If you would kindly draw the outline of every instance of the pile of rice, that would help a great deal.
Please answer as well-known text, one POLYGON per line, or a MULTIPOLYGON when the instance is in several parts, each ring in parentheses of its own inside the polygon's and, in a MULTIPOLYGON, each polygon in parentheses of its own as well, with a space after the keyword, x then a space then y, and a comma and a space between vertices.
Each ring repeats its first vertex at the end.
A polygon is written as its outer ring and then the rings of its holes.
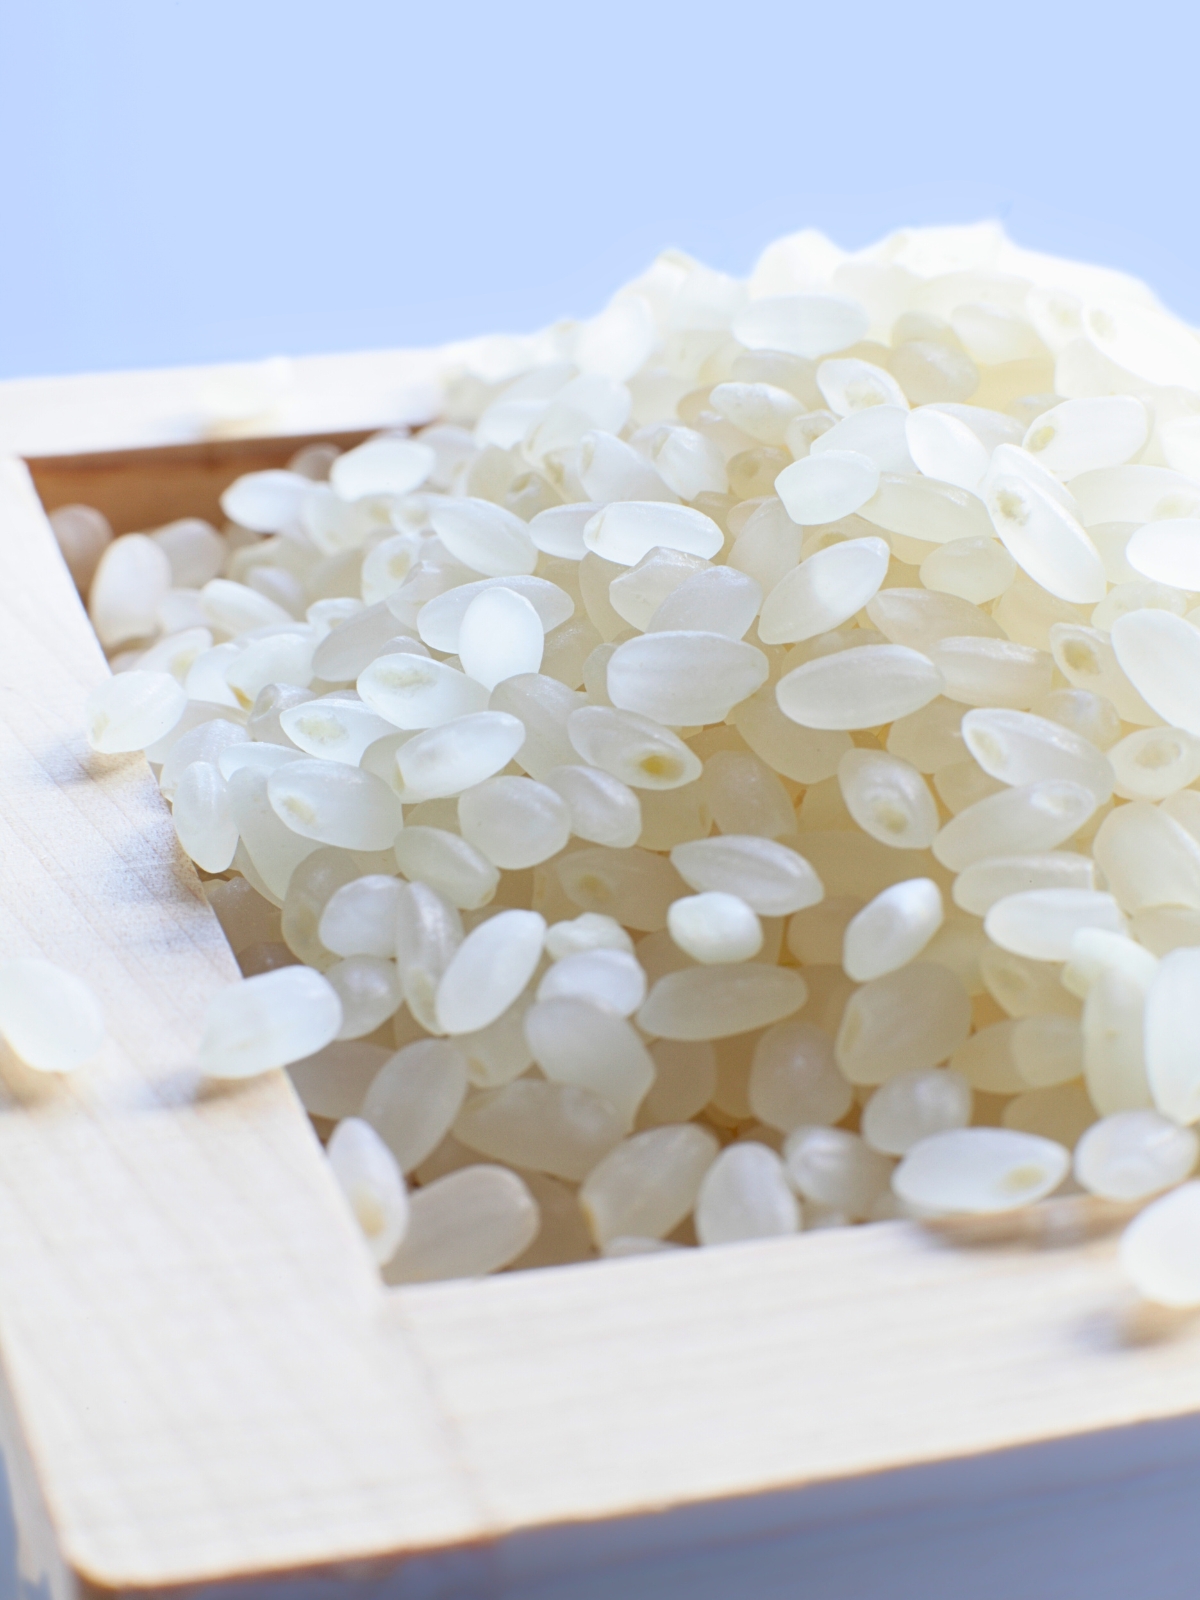
POLYGON ((306 446, 285 470, 245 475, 224 493, 222 530, 195 518, 114 540, 96 512, 66 507, 52 519, 115 673, 91 698, 89 735, 98 752, 145 751, 247 979, 213 1004, 200 1062, 216 1078, 288 1066, 389 1284, 717 1243, 890 1218, 1003 1211, 1077 1188, 1144 1207, 1125 1235, 1123 1261, 1144 1294, 1176 1305, 1200 1300, 1200 1183, 1195 1182, 1200 1061, 1200 340, 1141 284, 1117 272, 1029 253, 991 226, 904 231, 851 255, 810 230, 772 244, 744 283, 668 251, 592 320, 478 345, 449 374, 436 424, 381 433, 352 450, 306 446))

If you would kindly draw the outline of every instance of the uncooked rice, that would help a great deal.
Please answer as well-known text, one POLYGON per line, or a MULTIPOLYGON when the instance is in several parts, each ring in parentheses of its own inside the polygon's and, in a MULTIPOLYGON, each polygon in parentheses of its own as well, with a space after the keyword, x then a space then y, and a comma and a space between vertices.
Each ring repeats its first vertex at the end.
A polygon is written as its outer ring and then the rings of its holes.
MULTIPOLYGON (((51 519, 115 674, 90 697, 88 738, 103 755, 145 751, 246 977, 212 1004, 199 1063, 217 1079, 288 1067, 389 1284, 782 1235, 875 1220, 1000 1212, 1078 1190, 1143 1209, 1124 1237, 1122 1262, 1141 1292, 1167 1304, 1199 1304, 1200 966, 1200 338, 1123 273, 1025 252, 992 224, 901 231, 852 256, 810 230, 772 244, 744 283, 668 251, 592 320, 463 348, 449 365, 438 422, 383 432, 350 450, 306 445, 285 470, 250 473, 227 488, 222 529, 195 518, 113 540, 98 512, 66 506, 51 519)), ((66 1071, 101 1047, 103 1024, 85 993, 69 991, 60 1038, 30 1025, 22 983, 65 994, 58 978, 0 970, 0 1028, 35 1067, 66 1071)))

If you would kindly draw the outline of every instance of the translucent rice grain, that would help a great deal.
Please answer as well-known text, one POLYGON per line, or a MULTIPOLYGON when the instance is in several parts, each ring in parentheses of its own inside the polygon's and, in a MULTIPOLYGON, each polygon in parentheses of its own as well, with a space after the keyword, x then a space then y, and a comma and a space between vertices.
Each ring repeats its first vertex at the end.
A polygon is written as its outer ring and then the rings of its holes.
POLYGON ((540 1220, 537 1204, 519 1176, 503 1167, 477 1164, 452 1173, 418 1189, 411 1198, 409 1226, 404 1241, 384 1271, 385 1282, 391 1285, 480 1276, 497 1271, 521 1256, 537 1236, 540 1220))
POLYGON ((693 501, 702 493, 725 493, 729 487, 724 458, 717 444, 700 433, 688 427, 669 427, 651 450, 651 460, 667 487, 684 501, 693 501))
POLYGON ((392 1053, 384 1047, 359 1041, 343 1042, 336 1041, 314 1055, 288 1066, 288 1076, 310 1115, 336 1120, 359 1114, 364 1096, 372 1081, 392 1053))
POLYGON ((430 509, 430 520, 436 534, 455 560, 472 571, 491 577, 533 573, 539 553, 530 537, 527 525, 511 512, 487 500, 468 498, 439 500, 430 509))
POLYGON ((1141 1200, 1182 1183, 1194 1172, 1200 1152, 1200 1140, 1192 1129, 1182 1128, 1153 1110, 1135 1110, 1116 1113, 1094 1124, 1082 1137, 1074 1152, 1074 1174, 1082 1187, 1105 1198, 1120 1202, 1141 1200))
POLYGON ((1100 750, 1107 752, 1120 736, 1120 720, 1112 703, 1100 695, 1078 688, 1064 688, 1053 691, 1034 706, 1033 712, 1057 723, 1083 738, 1100 750))
POLYGON ((88 605, 90 618, 102 645, 109 650, 135 640, 148 640, 158 632, 158 610, 172 583, 170 563, 165 551, 149 537, 135 534, 115 539, 100 558, 89 592, 88 605))
MULTIPOLYGON (((330 683, 353 681, 390 643, 406 631, 387 604, 380 603, 366 608, 361 607, 333 624, 314 652, 313 667, 317 676, 330 683)), ((415 640, 408 640, 406 647, 418 656, 426 653, 415 640)))
POLYGON ((1031 1088, 1047 1088, 1079 1078, 1084 1070, 1084 1040, 1079 1022, 1072 1018, 1052 1014, 1019 1018, 1012 1029, 1010 1040, 1012 1060, 1021 1079, 1031 1088))
POLYGON ((1009 1096, 1020 1093, 1028 1087, 1016 1066, 1013 1045, 1017 1021, 1011 1018, 978 1028, 959 1048, 950 1059, 950 1069, 973 1089, 992 1095, 1009 1096))
POLYGON ((691 782, 700 776, 703 765, 687 745, 668 729, 641 715, 604 706, 585 706, 572 713, 567 724, 570 741, 583 760, 634 788, 671 789, 691 782))
POLYGON ((762 590, 755 580, 731 566, 718 566, 703 569, 686 579, 661 602, 651 617, 647 630, 652 632, 697 630, 720 634, 731 640, 740 640, 753 624, 762 604, 762 590))
POLYGON ((902 389, 884 368, 855 356, 822 362, 816 373, 817 384, 830 410, 840 417, 885 405, 904 408, 906 399, 902 389))
POLYGON ((1051 658, 1044 652, 1005 640, 973 637, 944 639, 929 647, 928 657, 942 676, 944 697, 974 707, 1002 707, 1024 711, 1050 690, 1053 668, 1051 658))
POLYGON ((1162 957, 1145 1001, 1145 1062, 1148 1081, 1157 1110, 1181 1125, 1189 1125, 1200 1120, 1200 1058, 1194 1045, 1200 1029, 1200 949, 1177 949, 1162 957))
POLYGON ((672 849, 669 859, 687 885, 698 891, 711 891, 737 897, 760 916, 780 917, 816 904, 825 894, 820 879, 803 856, 778 842, 753 836, 725 836, 686 842, 672 849))
POLYGON ((876 645, 847 650, 810 661, 782 677, 776 691, 780 709, 792 720, 809 728, 850 730, 876 727, 918 710, 942 693, 942 675, 927 657, 898 645, 876 645))
MULTIPOLYGON (((248 743, 248 735, 245 729, 236 723, 220 717, 213 717, 188 730, 171 743, 159 775, 160 790, 168 800, 172 799, 177 785, 187 767, 194 761, 205 761, 220 767, 220 759, 226 750, 248 743)), ((228 776, 222 771, 222 777, 228 776)))
POLYGON ((891 587, 881 591, 867 604, 868 617, 890 643, 927 653, 936 645, 950 638, 977 637, 1003 643, 1003 634, 998 624, 979 607, 952 596, 939 594, 920 588, 891 587))
POLYGON ((734 895, 710 891, 696 895, 681 897, 672 904, 668 914, 668 928, 675 943, 696 961, 707 965, 750 960, 762 949, 763 931, 758 918, 746 903, 734 895))
POLYGON ((598 948, 583 950, 558 958, 542 979, 537 992, 537 999, 541 1001, 564 997, 580 998, 612 1011, 621 1016, 629 1016, 642 1004, 646 993, 646 975, 635 957, 624 949, 598 948))
POLYGON ((976 434, 958 417, 932 408, 923 407, 907 414, 906 443, 918 470, 926 476, 971 491, 977 490, 987 468, 989 455, 976 434))
POLYGON ((636 1236, 657 1240, 672 1232, 693 1209, 702 1179, 720 1151, 714 1135, 692 1123, 656 1128, 631 1136, 610 1153, 590 1173, 580 1190, 580 1201, 594 1238, 603 1247, 618 1237, 636 1236))
POLYGON ((812 454, 784 468, 775 480, 775 489, 789 516, 796 523, 809 525, 831 522, 858 510, 876 494, 880 479, 879 468, 871 458, 858 452, 845 450, 828 450, 819 454, 812 454))
POLYGON ((1016 570, 1016 563, 998 540, 984 536, 971 536, 937 546, 925 557, 920 566, 920 580, 927 589, 956 596, 977 605, 982 605, 1004 593, 1011 586, 1016 570))
POLYGON ((566 765, 555 768, 546 774, 546 784, 564 799, 570 813, 570 831, 582 839, 616 848, 624 848, 635 845, 642 832, 642 814, 637 795, 633 790, 609 773, 593 767, 566 765))
POLYGON ((647 630, 653 617, 672 593, 690 578, 713 569, 698 557, 663 548, 655 548, 628 570, 617 569, 617 574, 608 585, 608 598, 613 609, 626 623, 642 632, 647 630))
POLYGON ((792 394, 769 383, 726 382, 716 385, 710 393, 709 404, 716 412, 752 438, 764 444, 778 447, 784 445, 788 424, 804 412, 804 407, 792 394))
POLYGON ((832 1038, 809 1021, 789 1021, 768 1028, 756 1043, 746 1091, 752 1111, 762 1122, 787 1134, 801 1125, 816 1126, 831 1125, 841 1120, 853 1102, 853 1090, 836 1065, 832 1038))
POLYGON ((444 663, 406 652, 379 655, 360 674, 355 685, 364 705, 394 727, 417 730, 437 727, 461 716, 484 711, 488 702, 488 688, 444 663))
POLYGON ((508 1010, 486 1028, 458 1036, 456 1042, 467 1058, 468 1078, 474 1086, 484 1088, 501 1087, 524 1074, 534 1063, 524 1032, 524 1016, 533 1000, 527 989, 508 1010))
POLYGON ((1051 1140, 1013 1130, 983 1127, 957 1129, 932 1135, 911 1148, 892 1177, 893 1187, 902 1200, 925 1214, 940 1215, 997 1213, 1019 1208, 1046 1196, 1059 1186, 1069 1169, 1070 1152, 1051 1140))
POLYGON ((1093 842, 1093 856, 1108 880, 1108 887, 1127 914, 1166 905, 1187 906, 1200 909, 1200 842, 1168 812, 1141 801, 1117 807, 1103 822, 1093 842))
POLYGON ((229 797, 240 838, 238 861, 244 852, 261 881, 261 888, 281 905, 294 871, 309 856, 320 848, 317 841, 294 832, 278 816, 268 798, 268 772, 249 765, 232 772, 227 780, 229 797))
POLYGON ((187 703, 186 692, 170 673, 132 670, 104 680, 89 694, 85 708, 88 741, 92 748, 103 754, 115 754, 143 750, 165 736, 179 722, 187 703))
POLYGON ((220 496, 221 508, 227 518, 243 527, 262 533, 273 533, 294 522, 299 516, 302 504, 312 490, 312 480, 297 472, 286 470, 269 470, 241 475, 220 496))
POLYGON ((113 530, 106 517, 95 508, 81 504, 61 506, 48 514, 48 518, 61 554, 81 595, 87 595, 100 559, 113 538, 113 530))
POLYGON ((1112 646, 1118 662, 1137 693, 1171 726, 1200 736, 1200 631, 1182 618, 1158 609, 1140 609, 1117 619, 1112 628, 1112 646))
POLYGON ((299 628, 252 641, 237 652, 225 668, 224 677, 238 704, 248 709, 253 706, 259 694, 270 685, 285 683, 303 689, 311 682, 313 674, 311 665, 315 638, 313 630, 299 628))
POLYGON ((1157 520, 1136 530, 1125 546, 1125 559, 1135 571, 1154 581, 1177 589, 1194 591, 1200 588, 1200 518, 1157 520))
POLYGON ((988 942, 981 953, 979 964, 980 976, 988 992, 1009 1016, 1019 1018, 1047 1013, 1079 1016, 1079 1001, 1059 984, 1059 969, 1046 963, 1035 962, 994 946, 988 942))
POLYGON ((538 551, 566 560, 581 561, 588 550, 582 539, 584 527, 601 508, 588 502, 551 507, 538 513, 528 524, 529 535, 538 551))
POLYGON ((1200 739, 1176 729, 1148 728, 1135 731, 1110 748, 1108 755, 1115 775, 1117 792, 1122 798, 1158 801, 1194 784, 1200 777, 1200 739))
POLYGON ((797 1012, 807 1000, 807 985, 799 973, 789 969, 746 962, 738 964, 697 967, 671 973, 657 980, 636 1018, 641 1029, 656 1037, 683 1040, 721 1039, 771 1025, 797 1012))
POLYGON ((257 628, 280 625, 289 626, 295 621, 284 608, 248 585, 222 578, 214 578, 204 585, 200 592, 200 607, 205 621, 215 632, 227 634, 234 637, 257 628))
POLYGON ((546 952, 555 963, 574 955, 596 950, 614 950, 632 954, 634 948, 632 939, 615 919, 598 913, 583 913, 578 917, 553 924, 547 931, 545 943, 546 952))
POLYGON ((454 1124, 454 1136, 463 1144, 487 1158, 529 1171, 549 1174, 578 1183, 619 1143, 625 1131, 618 1112, 601 1097, 577 1086, 525 1079, 474 1095, 463 1108, 454 1124))
POLYGON ((1066 851, 1039 854, 990 857, 977 861, 959 873, 952 888, 955 905, 975 916, 985 916, 991 907, 1008 896, 1034 890, 1059 889, 1089 891, 1096 888, 1095 864, 1090 857, 1066 851))
POLYGON ((533 778, 540 781, 555 767, 575 762, 575 753, 567 734, 567 723, 571 712, 586 703, 581 695, 542 673, 518 675, 498 685, 492 694, 488 707, 489 711, 506 713, 519 719, 525 728, 525 738, 517 753, 518 764, 533 778))
POLYGON ((268 798, 278 817, 294 832, 322 843, 351 850, 372 851, 389 849, 403 825, 402 809, 393 792, 378 777, 338 762, 303 760, 285 764, 270 775, 267 785, 268 798))
POLYGON ((216 766, 208 762, 196 761, 185 769, 174 792, 173 819, 178 837, 189 857, 207 872, 221 873, 231 865, 238 842, 238 832, 226 783, 216 766))
POLYGON ((1054 778, 1013 788, 988 797, 965 809, 942 827, 933 842, 933 854, 945 866, 956 872, 991 856, 1043 853, 1057 848, 1079 830, 1097 808, 1094 794, 1078 784, 1054 778))
POLYGON ((876 594, 887 573, 890 552, 884 540, 871 537, 841 542, 816 552, 783 578, 771 591, 763 604, 758 634, 764 644, 791 643, 809 639, 840 626, 856 614, 876 594))
POLYGON ((787 718, 779 708, 774 685, 768 683, 754 695, 734 708, 729 719, 753 753, 783 777, 806 785, 816 783, 835 774, 841 757, 851 746, 850 736, 843 731, 814 730, 801 727, 787 718))
POLYGON ((665 841, 669 847, 686 839, 707 836, 713 821, 721 833, 727 835, 753 835, 769 838, 790 837, 796 830, 796 814, 789 791, 774 771, 756 756, 745 750, 717 750, 707 760, 702 781, 697 787, 700 799, 697 827, 680 837, 665 841))
POLYGON ((1145 1299, 1174 1308, 1190 1308, 1200 1304, 1200 1275, 1197 1246, 1200 1235, 1200 1181, 1186 1183, 1152 1203, 1127 1227, 1119 1248, 1122 1268, 1145 1299))
POLYGON ((973 709, 962 718, 961 733, 972 756, 988 774, 1011 786, 1052 778, 1064 779, 1081 785, 1092 792, 1100 805, 1113 794, 1113 766, 1087 739, 1046 718, 1011 709, 973 709))
POLYGON ((893 885, 881 892, 850 921, 844 936, 842 963, 847 975, 858 982, 866 982, 902 968, 917 957, 941 927, 944 917, 941 892, 929 878, 915 878, 893 885))
POLYGON ((675 497, 652 465, 630 445, 611 434, 593 429, 583 435, 578 447, 576 470, 587 499, 600 507, 616 501, 655 501, 674 502, 675 497))
POLYGON ((780 1158, 764 1144, 748 1142, 726 1147, 708 1169, 698 1191, 695 1210, 696 1235, 702 1246, 727 1244, 749 1239, 781 1236, 797 1232, 801 1222, 801 1212, 780 1158))
POLYGON ((369 955, 356 955, 327 966, 324 975, 337 994, 342 1005, 343 1022, 336 1037, 340 1040, 353 1040, 373 1033, 396 1012, 404 999, 400 975, 394 962, 369 955))
POLYGON ((755 299, 738 313, 732 324, 733 337, 748 349, 778 351, 812 359, 848 348, 866 335, 869 324, 868 314, 856 300, 838 295, 807 293, 755 299))
POLYGON ((420 1040, 394 1053, 374 1078, 363 1101, 361 1115, 383 1139, 403 1172, 408 1174, 438 1147, 456 1119, 467 1092, 467 1063, 460 1049, 443 1040, 420 1040))
POLYGON ((309 967, 294 966, 252 977, 219 992, 208 1005, 204 1034, 198 1050, 198 1067, 207 1076, 220 1079, 248 1078, 314 1054, 335 1039, 342 1023, 342 1003, 327 980, 309 967))
POLYGON ((467 675, 490 691, 502 681, 520 674, 539 672, 544 648, 544 634, 538 614, 529 600, 513 590, 499 587, 484 591, 472 600, 463 616, 458 633, 458 649, 463 668, 467 675))
POLYGON ((983 501, 971 491, 912 473, 882 473, 876 495, 861 508, 859 514, 866 520, 888 532, 932 544, 941 544, 968 537, 993 537, 994 531, 983 501))
POLYGON ((538 1001, 525 1015, 525 1033, 535 1060, 549 1080, 582 1088, 602 1097, 617 1111, 625 1130, 629 1129, 654 1078, 654 1063, 633 1025, 615 1012, 582 998, 565 996, 538 1001))
POLYGON ((102 1012, 90 987, 80 978, 54 963, 31 956, 0 961, 0 1033, 11 1050, 32 1070, 50 1073, 71 1073, 99 1052, 108 1037, 102 1012))
POLYGON ((352 766, 357 765, 370 745, 392 733, 395 726, 358 701, 325 697, 286 708, 280 715, 281 728, 294 745, 311 757, 340 762, 352 766))
POLYGON ((802 418, 798 426, 789 430, 789 447, 798 458, 804 454, 820 454, 828 450, 849 450, 865 455, 874 461, 881 472, 912 472, 916 468, 907 446, 906 425, 909 414, 907 406, 880 404, 850 412, 809 443, 807 436, 813 422, 812 415, 802 418), (802 438, 808 449, 800 449, 802 438))
POLYGON ((382 1265, 392 1258, 407 1229, 409 1217, 409 1202, 402 1174, 387 1147, 369 1125, 358 1118, 350 1117, 340 1122, 328 1142, 327 1153, 334 1175, 348 1200, 376 1261, 382 1265))
POLYGON ((862 1113, 862 1137, 871 1148, 887 1155, 903 1156, 918 1143, 931 1135, 967 1126, 971 1118, 973 1099, 971 1086, 955 1072, 942 1069, 905 1073, 882 1085, 871 1097, 862 1113))
POLYGON ((565 801, 551 788, 527 778, 509 776, 492 778, 461 795, 457 806, 462 837, 502 870, 521 870, 551 858, 564 847, 570 834, 570 813, 565 801))
POLYGON ((394 848, 397 864, 407 878, 428 885, 452 905, 464 910, 475 910, 489 903, 494 896, 499 880, 498 869, 467 841, 446 830, 429 827, 413 826, 402 831, 397 837, 394 848))
POLYGON ((986 501, 996 532, 1019 566, 1051 594, 1073 603, 1094 604, 1103 598, 1108 584, 1099 554, 1079 522, 1067 510, 1037 488, 1025 478, 1012 473, 995 473, 989 477, 986 501))
POLYGON ((582 909, 610 916, 626 927, 649 932, 665 928, 669 906, 682 892, 682 881, 672 866, 657 854, 637 848, 618 850, 603 848, 570 852, 555 864, 556 875, 567 898, 582 909))
POLYGON ((1096 927, 1086 927, 1077 931, 1071 941, 1070 954, 1060 974, 1063 986, 1073 994, 1084 997, 1106 970, 1118 970, 1137 980, 1145 988, 1149 986, 1157 969, 1157 958, 1123 934, 1096 927))
POLYGON ((801 1126, 790 1133, 784 1145, 784 1159, 791 1182, 806 1200, 841 1211, 849 1218, 865 1218, 878 1198, 887 1188, 892 1170, 892 1162, 866 1144, 857 1134, 838 1128, 801 1126))
POLYGON ((984 925, 988 938, 1001 947, 1035 960, 1065 961, 1071 953, 1071 940, 1081 928, 1099 928, 1115 933, 1123 932, 1124 920, 1113 896, 1095 891, 1067 888, 1046 888, 1026 891, 1008 896, 996 902, 987 912, 984 925))
POLYGON ((426 729, 401 746, 397 753, 397 762, 407 795, 423 798, 454 797, 491 777, 509 763, 524 742, 525 728, 517 718, 502 712, 483 711, 457 717, 439 726, 426 729))
POLYGON ((1084 472, 1123 465, 1142 450, 1148 434, 1149 419, 1145 403, 1131 394, 1069 400, 1042 413, 1030 426, 1022 445, 1056 476, 1068 480, 1084 472))
POLYGON ((628 501, 615 503, 596 513, 584 529, 584 543, 587 549, 607 561, 626 567, 633 567, 654 548, 661 547, 708 559, 718 554, 724 543, 724 537, 718 525, 709 517, 691 507, 667 504, 663 502, 628 501))
POLYGON ((337 890, 327 902, 319 923, 319 938, 325 948, 340 956, 365 955, 392 959, 396 952, 396 921, 404 889, 395 878, 378 874, 359 878, 337 890))
POLYGON ((723 721, 734 705, 752 695, 767 679, 769 667, 765 654, 750 645, 713 632, 654 632, 619 645, 608 664, 608 691, 614 706, 669 726, 693 726, 723 721))
POLYGON ((960 731, 963 714, 962 706, 940 697, 917 712, 892 724, 886 743, 887 753, 910 764, 920 773, 933 773, 963 760, 968 753, 960 731))
POLYGON ((1050 646, 1056 665, 1071 685, 1109 700, 1121 718, 1142 726, 1156 724, 1160 720, 1126 676, 1118 662, 1111 638, 1098 630, 1064 623, 1057 623, 1050 628, 1050 646))
POLYGON ((471 1032, 487 1026, 509 1008, 531 978, 541 956, 546 922, 537 912, 506 909, 474 929, 456 951, 438 985, 436 1006, 441 1031, 451 1035, 471 1032))
POLYGON ((906 762, 883 752, 865 749, 850 749, 842 758, 838 768, 839 787, 847 808, 857 825, 879 842, 897 849, 928 849, 937 834, 939 825, 936 803, 920 773, 906 762))
POLYGON ((945 967, 930 963, 917 963, 864 984, 849 998, 835 1044, 838 1066, 852 1084, 878 1084, 907 1071, 922 1071, 948 1060, 965 1040, 971 1025, 971 1002, 959 980, 945 967))
POLYGON ((757 507, 741 526, 728 557, 729 566, 752 577, 768 593, 798 562, 803 541, 803 530, 791 521, 778 498, 773 495, 757 507))

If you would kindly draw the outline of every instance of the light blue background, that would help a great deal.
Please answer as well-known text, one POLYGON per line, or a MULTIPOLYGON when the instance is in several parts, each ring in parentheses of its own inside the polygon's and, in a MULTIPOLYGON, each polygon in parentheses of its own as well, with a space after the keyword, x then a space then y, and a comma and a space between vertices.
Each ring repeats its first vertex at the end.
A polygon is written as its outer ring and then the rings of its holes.
POLYGON ((1184 6, 844 0, 712 4, 649 0, 388 3, 370 0, 0 0, 0 376, 434 342, 493 329, 529 330, 562 313, 588 314, 664 245, 677 243, 724 269, 744 272, 772 236, 815 223, 852 248, 899 224, 1002 216, 1019 242, 1116 264, 1147 277, 1177 310, 1200 322, 1200 212, 1196 191, 1196 12, 1184 6))

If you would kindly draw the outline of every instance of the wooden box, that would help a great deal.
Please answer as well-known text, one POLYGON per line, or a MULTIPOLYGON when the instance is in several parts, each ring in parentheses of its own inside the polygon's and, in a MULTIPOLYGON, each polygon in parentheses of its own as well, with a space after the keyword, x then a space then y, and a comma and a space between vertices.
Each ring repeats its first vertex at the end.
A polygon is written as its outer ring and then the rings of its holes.
POLYGON ((435 409, 439 356, 390 353, 296 362, 272 417, 207 434, 198 396, 210 376, 201 370, 0 383, 0 955, 40 952, 88 975, 103 1002, 114 1039, 97 1065, 62 1083, 0 1061, 0 1430, 19 1543, 18 1570, 0 1571, 0 1596, 34 1600, 151 1595, 274 1600, 913 1600, 1192 1597, 1200 1586, 1193 1540, 1200 1513, 1200 1338, 1191 1319, 1139 1310, 1117 1273, 1113 1232, 1075 1202, 1057 1202, 1009 1236, 959 1236, 895 1222, 776 1241, 385 1292, 284 1075, 214 1089, 199 1082, 193 1060, 206 1000, 238 973, 142 757, 96 758, 81 736, 83 697, 107 670, 42 512, 76 499, 101 505, 122 532, 213 507, 218 489, 248 467, 283 463, 303 435, 349 439, 435 409))

